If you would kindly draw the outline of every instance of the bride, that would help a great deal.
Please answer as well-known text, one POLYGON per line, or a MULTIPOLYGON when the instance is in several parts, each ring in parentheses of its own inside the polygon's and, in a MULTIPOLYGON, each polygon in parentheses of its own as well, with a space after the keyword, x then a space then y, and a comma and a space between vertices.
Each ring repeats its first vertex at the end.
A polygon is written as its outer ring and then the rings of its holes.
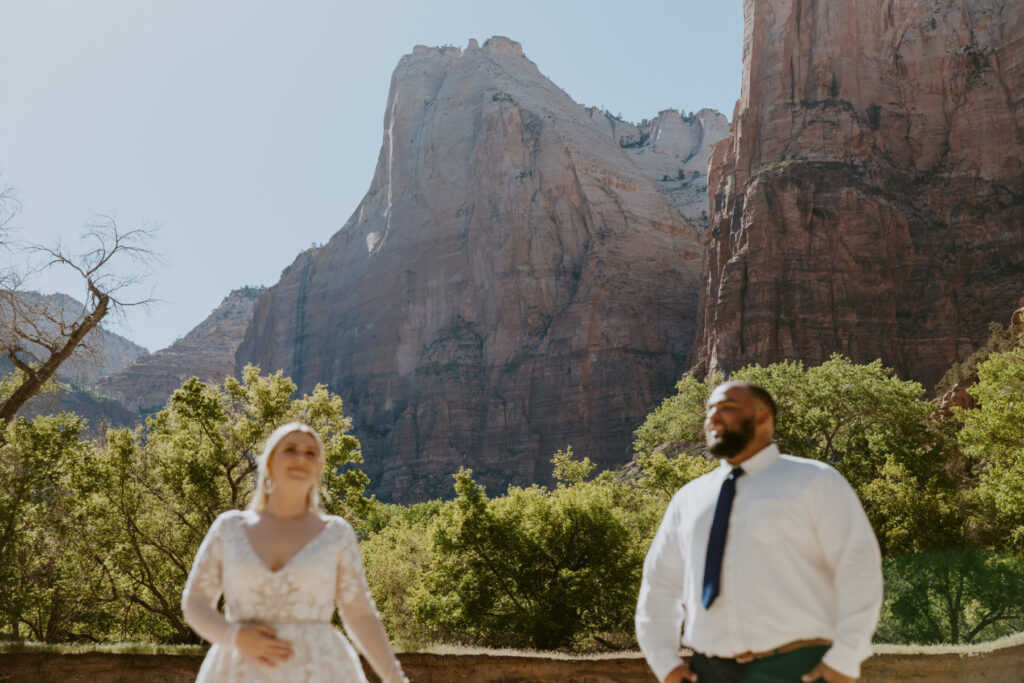
POLYGON ((181 599, 185 619, 200 636, 213 643, 200 669, 197 682, 245 681, 266 682, 366 682, 358 657, 349 641, 330 624, 336 603, 346 632, 385 683, 407 682, 400 665, 393 653, 370 596, 355 533, 346 520, 321 513, 318 486, 324 465, 322 445, 314 430, 300 423, 289 423, 272 432, 258 461, 258 483, 249 511, 227 511, 215 520, 199 549, 181 599), (216 609, 223 592, 225 615, 216 609))

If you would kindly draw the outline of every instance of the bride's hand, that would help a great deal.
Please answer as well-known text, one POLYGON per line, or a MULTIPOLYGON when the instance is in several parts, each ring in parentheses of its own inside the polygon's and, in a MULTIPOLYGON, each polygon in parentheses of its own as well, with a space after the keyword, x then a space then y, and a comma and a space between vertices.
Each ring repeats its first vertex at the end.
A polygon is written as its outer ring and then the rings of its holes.
POLYGON ((277 630, 270 627, 259 625, 244 625, 239 629, 235 642, 236 646, 244 655, 257 660, 268 666, 275 666, 277 662, 283 662, 290 658, 293 653, 290 642, 277 639, 277 630))

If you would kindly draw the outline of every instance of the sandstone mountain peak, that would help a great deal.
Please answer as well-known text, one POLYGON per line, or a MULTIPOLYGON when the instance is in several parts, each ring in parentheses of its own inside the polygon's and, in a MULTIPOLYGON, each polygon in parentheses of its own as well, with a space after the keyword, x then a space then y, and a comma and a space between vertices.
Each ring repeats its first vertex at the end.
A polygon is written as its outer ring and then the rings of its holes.
POLYGON ((506 37, 502 36, 493 36, 485 41, 483 48, 492 50, 496 52, 500 52, 522 57, 524 56, 523 50, 521 44, 506 37))
POLYGON ((513 40, 494 37, 466 49, 417 47, 398 62, 386 105, 381 153, 369 191, 346 224, 321 249, 301 254, 260 300, 236 357, 236 368, 251 361, 267 371, 284 370, 305 392, 321 381, 343 396, 363 451, 373 490, 385 499, 408 500, 451 494, 451 474, 466 463, 490 486, 549 480, 551 454, 570 443, 600 465, 615 466, 628 459, 633 429, 669 390, 685 366, 694 328, 702 253, 699 226, 684 217, 663 185, 665 177, 677 182, 690 156, 708 155, 715 135, 698 135, 689 147, 675 142, 667 122, 657 150, 647 143, 654 131, 594 115, 546 78, 513 40), (654 162, 669 165, 654 177, 654 162))

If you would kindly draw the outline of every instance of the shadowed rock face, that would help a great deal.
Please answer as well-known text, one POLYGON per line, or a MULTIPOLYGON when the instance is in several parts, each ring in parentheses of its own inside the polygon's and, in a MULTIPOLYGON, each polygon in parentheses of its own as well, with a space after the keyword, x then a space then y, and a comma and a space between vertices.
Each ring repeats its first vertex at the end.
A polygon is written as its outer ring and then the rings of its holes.
POLYGON ((633 429, 670 390, 685 366, 693 337, 702 257, 698 234, 603 126, 542 75, 512 40, 494 37, 479 48, 473 40, 468 49, 416 47, 396 68, 387 105, 383 146, 371 187, 353 216, 325 246, 302 253, 257 303, 254 318, 236 355, 237 366, 251 362, 270 372, 282 368, 305 392, 321 381, 344 398, 376 493, 385 499, 407 501, 452 493, 452 474, 464 464, 493 492, 506 484, 549 480, 551 454, 568 444, 605 467, 627 461, 633 429))
POLYGON ((712 207, 695 373, 701 374, 792 358, 816 364, 836 350, 862 362, 877 358, 931 387, 954 361, 962 360, 983 342, 989 321, 1006 319, 1018 305, 1024 273, 1024 7, 1016 0, 883 0, 880 4, 841 0, 745 0, 744 84, 729 138, 715 146, 709 180, 712 207))

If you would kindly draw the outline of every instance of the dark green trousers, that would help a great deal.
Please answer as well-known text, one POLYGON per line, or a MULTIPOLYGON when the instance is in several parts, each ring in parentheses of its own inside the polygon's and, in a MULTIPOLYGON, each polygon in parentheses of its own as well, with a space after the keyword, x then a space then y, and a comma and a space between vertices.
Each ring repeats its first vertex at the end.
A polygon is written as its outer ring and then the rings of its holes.
MULTIPOLYGON (((820 663, 829 646, 811 646, 764 658, 751 663, 741 679, 743 683, 800 683, 803 675, 808 673, 820 663)), ((820 678, 816 681, 824 681, 820 678)))
POLYGON ((809 672, 819 664, 829 646, 811 646, 764 658, 745 664, 739 664, 735 660, 704 656, 698 653, 691 658, 690 666, 697 675, 700 683, 802 683, 802 676, 809 672))

